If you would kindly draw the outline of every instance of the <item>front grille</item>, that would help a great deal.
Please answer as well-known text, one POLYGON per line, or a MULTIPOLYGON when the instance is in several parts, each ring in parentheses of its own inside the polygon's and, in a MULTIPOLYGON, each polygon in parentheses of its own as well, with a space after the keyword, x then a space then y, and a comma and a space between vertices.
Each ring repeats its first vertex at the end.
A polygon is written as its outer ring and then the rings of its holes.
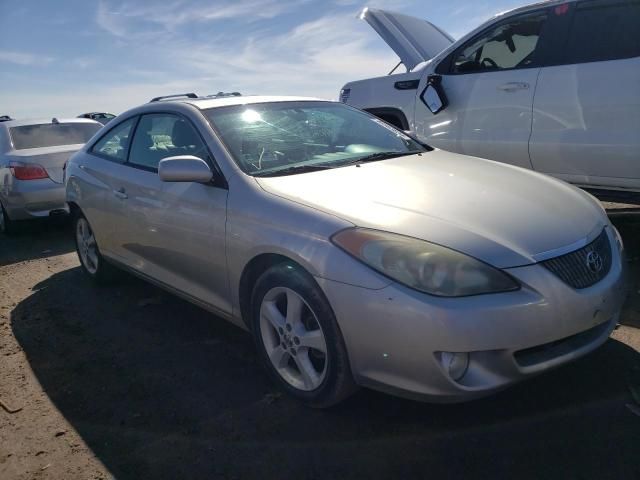
POLYGON ((601 234, 592 242, 579 250, 554 258, 541 262, 543 265, 567 284, 576 289, 581 289, 589 287, 593 285, 605 277, 608 273, 611 267, 612 260, 611 245, 606 230, 603 230, 601 234))

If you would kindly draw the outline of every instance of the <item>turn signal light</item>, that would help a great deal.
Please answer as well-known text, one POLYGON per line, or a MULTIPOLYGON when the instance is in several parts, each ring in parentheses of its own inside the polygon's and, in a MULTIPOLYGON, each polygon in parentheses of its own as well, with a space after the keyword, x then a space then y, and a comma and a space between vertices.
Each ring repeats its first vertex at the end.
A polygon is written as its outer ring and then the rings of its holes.
POLYGON ((31 180, 49 178, 49 177, 46 171, 42 166, 35 164, 26 164, 14 163, 9 166, 12 174, 16 179, 21 180, 31 180))

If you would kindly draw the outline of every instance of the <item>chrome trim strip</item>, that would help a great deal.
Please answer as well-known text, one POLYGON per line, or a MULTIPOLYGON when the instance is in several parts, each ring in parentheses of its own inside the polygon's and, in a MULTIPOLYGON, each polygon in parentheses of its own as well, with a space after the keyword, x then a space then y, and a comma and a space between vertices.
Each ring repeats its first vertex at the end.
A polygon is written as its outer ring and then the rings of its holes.
POLYGON ((603 229, 607 229, 607 225, 599 225, 585 237, 571 244, 536 254, 531 256, 536 262, 540 262, 570 253, 580 249, 589 244, 599 236, 603 229))

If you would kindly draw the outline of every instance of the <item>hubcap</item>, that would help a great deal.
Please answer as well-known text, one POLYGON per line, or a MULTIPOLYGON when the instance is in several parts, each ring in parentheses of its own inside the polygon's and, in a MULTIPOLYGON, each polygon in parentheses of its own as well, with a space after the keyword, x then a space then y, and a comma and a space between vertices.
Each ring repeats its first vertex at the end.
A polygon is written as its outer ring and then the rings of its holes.
POLYGON ((94 274, 97 272, 98 266, 98 260, 97 247, 94 235, 87 221, 83 218, 78 220, 76 230, 76 237, 80 259, 83 265, 89 273, 94 274))
POLYGON ((325 378, 327 369, 327 348, 324 334, 315 314, 309 306, 299 294, 292 290, 284 287, 276 287, 267 292, 262 302, 260 312, 260 333, 267 354, 272 364, 280 376, 293 387, 305 391, 310 391, 319 387, 325 378))

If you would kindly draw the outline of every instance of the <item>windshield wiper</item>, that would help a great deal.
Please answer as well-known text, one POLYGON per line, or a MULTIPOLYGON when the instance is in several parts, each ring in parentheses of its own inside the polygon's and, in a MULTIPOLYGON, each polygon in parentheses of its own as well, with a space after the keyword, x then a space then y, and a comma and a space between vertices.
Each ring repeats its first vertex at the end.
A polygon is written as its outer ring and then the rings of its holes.
POLYGON ((315 171, 326 170, 332 168, 331 166, 323 165, 318 165, 311 164, 309 165, 297 165, 276 170, 272 170, 264 172, 259 172, 252 174, 256 177, 260 177, 281 176, 288 175, 311 172, 315 171))
POLYGON ((388 151, 386 152, 378 152, 358 158, 350 160, 346 162, 341 163, 340 166, 351 165, 363 163, 383 160, 420 153, 421 152, 406 152, 388 151))

